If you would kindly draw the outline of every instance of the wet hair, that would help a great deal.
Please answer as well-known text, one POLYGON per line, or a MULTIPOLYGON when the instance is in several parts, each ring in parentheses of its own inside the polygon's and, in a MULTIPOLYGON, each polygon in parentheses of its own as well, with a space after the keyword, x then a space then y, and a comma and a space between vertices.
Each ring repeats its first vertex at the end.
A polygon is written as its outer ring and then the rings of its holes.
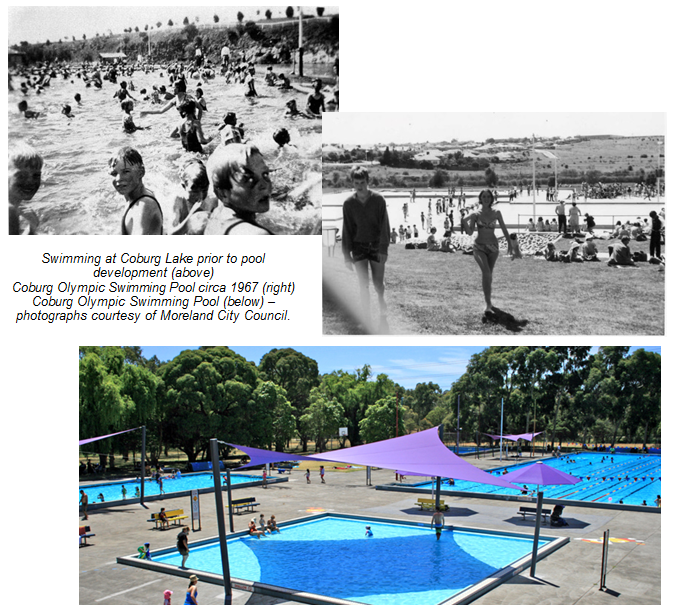
POLYGON ((41 170, 43 165, 43 158, 34 148, 24 141, 15 142, 9 149, 8 156, 8 163, 9 167, 24 168, 28 168, 37 170, 41 170))
POLYGON ((296 108, 297 106, 297 101, 294 99, 290 99, 292 100, 287 101, 285 106, 289 108, 293 108, 292 107, 296 108))
POLYGON ((200 97, 204 96, 203 95, 203 91, 202 88, 198 87, 196 90, 196 95, 200 97))
POLYGON ((141 154, 136 149, 126 146, 119 149, 116 154, 111 157, 109 161, 109 167, 113 167, 118 161, 123 161, 126 165, 133 166, 141 166, 144 170, 144 163, 141 154))
POLYGON ((74 96, 74 98, 78 103, 81 99, 81 95, 78 93, 77 92, 74 96))
POLYGON ((352 166, 350 173, 350 177, 352 181, 357 180, 364 180, 369 181, 369 176, 368 172, 364 167, 359 165, 352 166))
POLYGON ((187 183, 188 180, 192 179, 195 187, 207 190, 210 184, 206 167, 202 161, 196 158, 186 160, 179 172, 179 177, 182 183, 187 183))
POLYGON ((121 102, 121 107, 122 111, 126 112, 130 112, 133 108, 133 101, 129 100, 125 100, 121 102))
POLYGON ((209 158, 207 164, 208 173, 213 189, 222 191, 232 189, 232 178, 234 174, 242 170, 246 165, 249 159, 255 155, 262 155, 260 151, 255 145, 239 143, 232 143, 223 147, 219 146, 209 158))
POLYGON ((178 106, 178 110, 182 118, 188 115, 193 115, 196 109, 196 105, 195 101, 190 99, 186 99, 185 101, 178 106))
POLYGON ((187 88, 186 83, 182 78, 175 81, 174 81, 173 85, 176 91, 176 92, 183 93, 187 91, 187 88))
POLYGON ((18 103, 18 107, 19 111, 23 112, 27 110, 28 108, 28 104, 26 100, 23 100, 18 103))
POLYGON ((236 126, 237 120, 236 115, 237 114, 233 112, 229 112, 224 116, 223 121, 223 123, 227 125, 236 126))
POLYGON ((64 104, 61 112, 66 115, 70 114, 72 109, 71 109, 70 105, 66 104, 64 104))
MULTIPOLYGON (((486 189, 481 191, 478 198, 478 202, 482 205, 482 200, 484 195, 486 194, 490 196, 490 205, 491 207, 494 203, 494 196, 491 190, 486 189)), ((530 221, 532 221, 531 218, 530 221)))
POLYGON ((287 129, 285 128, 280 128, 275 131, 273 135, 274 141, 281 147, 289 143, 291 139, 287 129))

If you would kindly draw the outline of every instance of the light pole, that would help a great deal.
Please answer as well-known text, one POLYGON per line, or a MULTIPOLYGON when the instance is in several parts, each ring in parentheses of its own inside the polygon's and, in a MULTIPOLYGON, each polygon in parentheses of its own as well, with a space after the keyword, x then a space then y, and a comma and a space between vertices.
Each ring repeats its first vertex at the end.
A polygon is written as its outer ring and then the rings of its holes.
POLYGON ((214 483, 214 491, 216 499, 216 508, 222 567, 224 592, 225 596, 224 601, 224 605, 232 605, 232 591, 227 544, 222 495, 219 461, 218 440, 213 437, 210 441, 210 449, 214 483))

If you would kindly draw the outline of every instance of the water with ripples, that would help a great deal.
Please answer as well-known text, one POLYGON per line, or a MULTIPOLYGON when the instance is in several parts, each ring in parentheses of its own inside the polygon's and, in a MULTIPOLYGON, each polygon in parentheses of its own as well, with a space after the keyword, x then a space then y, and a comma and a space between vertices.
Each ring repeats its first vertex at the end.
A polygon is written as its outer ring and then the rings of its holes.
MULTIPOLYGON (((113 188, 107 165, 112 153, 126 145, 136 148, 143 157, 146 169, 145 185, 157 194, 167 225, 174 195, 180 188, 177 173, 184 160, 191 155, 184 152, 179 141, 168 136, 181 119, 174 108, 161 115, 151 115, 140 118, 140 111, 160 108, 149 101, 142 102, 141 88, 151 91, 152 85, 169 84, 168 78, 158 69, 147 74, 136 71, 132 77, 119 77, 117 85, 104 80, 102 89, 89 88, 74 74, 65 80, 61 75, 51 79, 51 85, 38 95, 31 89, 25 97, 20 90, 21 77, 13 78, 14 91, 9 91, 9 143, 25 139, 45 158, 41 188, 30 204, 40 217, 39 233, 56 234, 118 234, 126 202, 113 188), (151 128, 128 135, 122 131, 123 116, 118 100, 113 97, 121 80, 133 81, 136 90, 130 93, 138 100, 132 113, 136 125, 151 128), (26 98, 29 108, 42 113, 36 120, 27 120, 18 112, 17 103, 26 98), (71 105, 74 118, 70 119, 61 113, 62 104, 71 105), (75 92, 83 97, 79 107, 74 99, 75 92)), ((258 217, 259 222, 279 234, 309 234, 320 220, 321 192, 321 120, 284 119, 285 103, 293 97, 303 109, 306 94, 296 91, 283 92, 265 85, 262 70, 257 70, 256 86, 260 98, 252 101, 244 97, 244 84, 226 84, 224 77, 219 76, 201 84, 208 109, 201 120, 205 136, 218 135, 217 128, 226 112, 236 111, 238 121, 245 125, 246 138, 261 149, 273 173, 273 193, 270 211, 258 217), (282 156, 271 136, 278 127, 287 127, 293 148, 287 148, 282 156)), ((199 82, 191 78, 188 82, 188 93, 194 94, 199 82)), ((204 150, 210 153, 220 141, 218 136, 204 150)))

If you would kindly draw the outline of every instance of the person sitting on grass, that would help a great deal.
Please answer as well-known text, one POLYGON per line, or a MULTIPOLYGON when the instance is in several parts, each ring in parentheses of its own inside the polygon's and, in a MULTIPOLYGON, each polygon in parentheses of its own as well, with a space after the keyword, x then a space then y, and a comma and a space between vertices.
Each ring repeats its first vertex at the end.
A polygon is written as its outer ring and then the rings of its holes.
POLYGON ((608 266, 637 266, 633 261, 631 251, 629 245, 631 239, 627 236, 623 236, 621 239, 621 244, 617 244, 609 247, 613 249, 608 262, 608 266))
POLYGON ((436 236, 437 230, 435 226, 430 229, 430 233, 427 239, 427 251, 440 251, 440 245, 436 236))
POLYGON ((597 247, 593 239, 594 238, 592 234, 587 234, 585 242, 582 247, 582 257, 584 261, 599 261, 597 247))

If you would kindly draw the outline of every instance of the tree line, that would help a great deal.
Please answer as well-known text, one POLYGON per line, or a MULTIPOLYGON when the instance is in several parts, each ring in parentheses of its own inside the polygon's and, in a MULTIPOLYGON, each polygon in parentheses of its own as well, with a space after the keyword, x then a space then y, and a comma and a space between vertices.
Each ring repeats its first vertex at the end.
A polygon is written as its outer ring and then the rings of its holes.
MULTIPOLYGON (((147 449, 153 462, 173 448, 183 451, 191 463, 207 455, 209 438, 278 451, 286 451, 292 440, 299 440, 303 452, 324 450, 329 439, 337 437, 340 427, 347 427, 347 436, 337 438, 341 447, 377 441, 443 424, 448 441, 454 442, 458 415, 462 442, 486 442, 485 433, 500 433, 502 400, 504 409, 504 433, 546 431, 545 441, 576 441, 582 443, 650 443, 660 439, 660 354, 640 349, 629 355, 629 346, 602 347, 593 355, 588 347, 490 347, 472 356, 463 375, 447 391, 430 381, 408 390, 383 373, 374 376, 369 364, 350 372, 340 370, 321 375, 316 360, 293 349, 273 349, 262 357, 258 366, 226 347, 206 347, 184 351, 168 362, 144 358, 139 347, 84 347, 79 348, 79 423, 80 439, 147 425, 147 449)), ((140 430, 88 444, 87 450, 103 455, 115 452, 125 455, 140 448, 140 430)))

